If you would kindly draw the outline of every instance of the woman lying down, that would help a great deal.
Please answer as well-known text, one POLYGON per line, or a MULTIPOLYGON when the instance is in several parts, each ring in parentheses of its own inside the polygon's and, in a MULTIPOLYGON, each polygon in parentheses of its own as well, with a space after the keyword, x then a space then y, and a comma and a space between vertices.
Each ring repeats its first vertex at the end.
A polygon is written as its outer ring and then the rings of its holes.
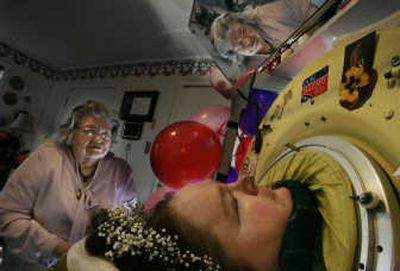
POLYGON ((352 192, 347 177, 338 164, 326 155, 316 152, 303 151, 282 160, 265 174, 260 174, 258 185, 254 184, 253 179, 247 178, 232 184, 223 184, 211 179, 188 185, 173 194, 169 194, 150 211, 137 207, 129 211, 122 208, 100 213, 93 219, 92 230, 87 237, 74 245, 67 254, 66 263, 68 271, 83 270, 222 270, 290 271, 351 270, 356 240, 354 206, 350 199, 352 192))

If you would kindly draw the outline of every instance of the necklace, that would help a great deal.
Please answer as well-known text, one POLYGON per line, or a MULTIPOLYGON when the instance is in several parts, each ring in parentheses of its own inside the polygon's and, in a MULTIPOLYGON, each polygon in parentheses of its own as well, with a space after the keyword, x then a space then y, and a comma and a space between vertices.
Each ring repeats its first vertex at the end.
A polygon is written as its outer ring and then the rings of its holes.
POLYGON ((84 184, 88 184, 92 179, 97 167, 97 165, 87 166, 79 166, 78 164, 78 171, 81 178, 81 180, 84 184))

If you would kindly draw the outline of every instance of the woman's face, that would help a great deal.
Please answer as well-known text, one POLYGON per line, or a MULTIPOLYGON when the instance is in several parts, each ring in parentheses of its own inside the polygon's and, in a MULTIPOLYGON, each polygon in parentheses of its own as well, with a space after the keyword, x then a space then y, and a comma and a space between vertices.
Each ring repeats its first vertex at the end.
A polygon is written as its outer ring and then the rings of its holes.
POLYGON ((92 161, 97 161, 104 157, 108 152, 110 148, 111 142, 111 123, 108 118, 91 116, 85 116, 80 122, 78 126, 74 129, 71 142, 73 151, 75 158, 79 161, 91 160, 92 161))
POLYGON ((235 52, 239 54, 247 56, 251 56, 256 54, 262 50, 263 50, 265 46, 265 42, 262 38, 252 26, 245 24, 240 23, 236 22, 231 24, 229 34, 229 40, 231 45, 235 52))
POLYGON ((207 235, 214 236, 228 257, 250 266, 255 270, 276 270, 278 266, 278 257, 282 238, 292 207, 292 200, 289 190, 285 188, 273 190, 259 186, 255 186, 253 182, 246 179, 229 185, 223 184, 213 180, 209 180, 188 185, 177 192, 170 202, 170 207, 178 218, 182 218, 207 235))

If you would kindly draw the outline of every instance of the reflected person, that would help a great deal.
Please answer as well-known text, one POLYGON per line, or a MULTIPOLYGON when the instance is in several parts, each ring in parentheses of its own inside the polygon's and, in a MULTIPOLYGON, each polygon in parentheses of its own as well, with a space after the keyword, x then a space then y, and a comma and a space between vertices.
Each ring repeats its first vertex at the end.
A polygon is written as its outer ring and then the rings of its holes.
POLYGON ((308 18, 314 13, 319 5, 321 5, 320 1, 304 0, 277 0, 254 8, 250 8, 241 12, 228 12, 221 15, 214 20, 211 27, 211 34, 212 42, 217 51, 225 58, 233 59, 238 55, 245 56, 264 55, 268 55, 276 49, 308 18))

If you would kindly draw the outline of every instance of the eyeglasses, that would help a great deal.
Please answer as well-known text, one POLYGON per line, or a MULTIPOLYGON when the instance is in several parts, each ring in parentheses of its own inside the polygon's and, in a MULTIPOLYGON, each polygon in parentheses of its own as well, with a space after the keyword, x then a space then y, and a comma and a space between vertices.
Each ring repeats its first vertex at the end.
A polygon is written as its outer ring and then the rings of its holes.
POLYGON ((89 138, 94 138, 92 137, 98 136, 107 141, 111 139, 112 136, 111 131, 107 130, 98 130, 94 128, 84 127, 76 127, 76 129, 83 133, 83 134, 89 138))

